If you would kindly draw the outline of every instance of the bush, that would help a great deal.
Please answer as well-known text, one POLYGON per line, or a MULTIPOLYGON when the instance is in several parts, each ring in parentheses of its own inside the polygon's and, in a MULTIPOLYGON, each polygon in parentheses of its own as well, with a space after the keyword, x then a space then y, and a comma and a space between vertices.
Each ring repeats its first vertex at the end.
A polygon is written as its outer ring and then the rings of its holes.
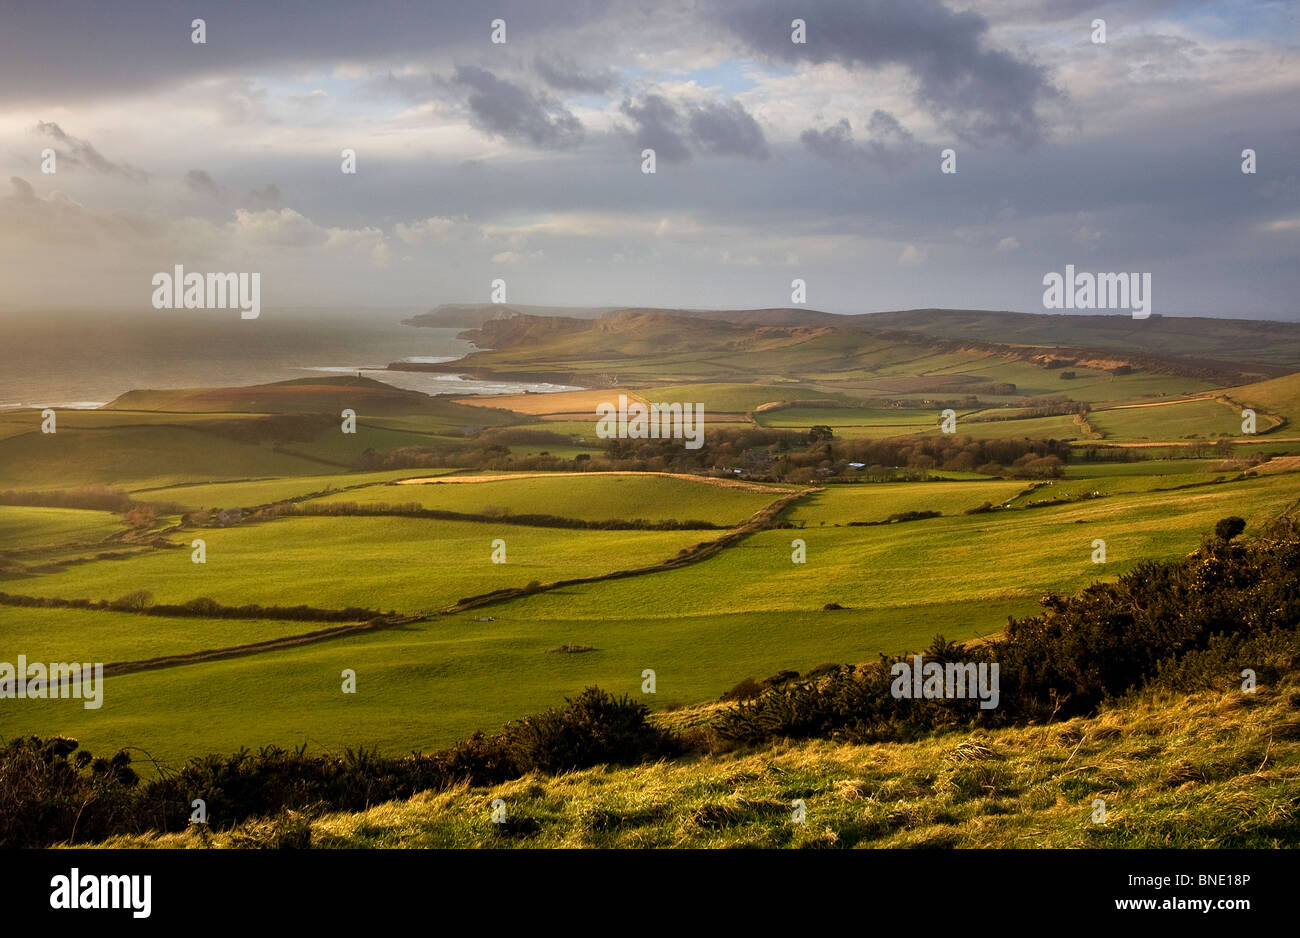
POLYGON ((1216 525, 1215 530, 1215 535, 1223 541, 1230 541, 1243 532, 1246 526, 1245 520, 1236 516, 1231 516, 1220 520, 1216 525))
POLYGON ((576 698, 566 701, 566 707, 551 709, 508 726, 504 732, 521 774, 528 771, 563 772, 604 763, 635 763, 647 758, 672 754, 674 747, 668 736, 647 722, 649 707, 626 697, 618 698, 595 688, 589 688, 576 698))

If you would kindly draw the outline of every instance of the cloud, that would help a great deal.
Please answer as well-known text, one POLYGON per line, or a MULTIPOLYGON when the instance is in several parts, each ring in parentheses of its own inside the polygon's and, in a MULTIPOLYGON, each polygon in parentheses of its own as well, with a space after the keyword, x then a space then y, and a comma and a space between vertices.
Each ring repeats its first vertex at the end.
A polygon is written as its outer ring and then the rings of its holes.
POLYGON ((534 61, 534 67, 538 75, 551 87, 560 91, 597 94, 606 93, 613 89, 618 83, 618 76, 614 71, 607 69, 584 70, 570 60, 562 58, 539 58, 534 61))
POLYGON ((906 244, 897 261, 898 266, 909 267, 919 266, 926 258, 928 252, 923 248, 919 248, 912 244, 906 244))
POLYGON ((809 150, 823 158, 840 162, 868 162, 882 167, 891 172, 896 171, 914 160, 920 154, 920 147, 911 133, 903 127, 894 116, 877 108, 868 121, 868 139, 860 144, 855 142, 850 121, 842 118, 837 124, 820 131, 810 128, 802 133, 800 139, 809 150))
POLYGON ((543 256, 543 252, 539 250, 531 253, 521 253, 514 251, 505 251, 494 254, 491 258, 492 262, 498 264, 512 265, 524 261, 540 260, 543 256))
POLYGON ((619 109, 636 123, 635 137, 638 147, 649 147, 655 150, 657 159, 669 163, 680 163, 689 160, 695 151, 707 154, 737 156, 761 160, 768 159, 769 152, 764 133, 757 122, 738 101, 686 104, 681 110, 661 94, 651 93, 642 97, 638 103, 626 99, 619 109))
POLYGON ((35 129, 37 133, 50 138, 65 148, 54 147, 60 166, 85 167, 105 174, 120 176, 133 182, 147 183, 149 178, 147 173, 129 164, 110 161, 101 154, 90 141, 74 137, 66 133, 56 122, 38 122, 35 129))
POLYGON ((454 82, 469 89, 468 102, 471 124, 484 133, 516 140, 524 140, 539 148, 558 148, 572 145, 581 139, 583 131, 582 123, 560 103, 543 94, 536 94, 518 84, 502 79, 483 69, 473 66, 459 66, 455 73, 454 82))
POLYGON ((234 228, 240 237, 249 241, 280 247, 306 247, 325 243, 330 237, 329 232, 320 227, 298 212, 287 207, 276 210, 252 211, 242 208, 235 211, 234 228))
POLYGON ((409 223, 397 222, 394 227, 394 235, 404 243, 413 247, 425 244, 479 236, 481 232, 478 226, 471 224, 464 216, 457 218, 434 216, 409 223))
POLYGON ((185 174, 184 181, 188 188, 198 194, 211 197, 222 201, 230 195, 229 190, 217 183, 207 171, 199 169, 191 169, 185 174))
POLYGON ((282 196, 276 184, 268 184, 262 188, 249 190, 246 201, 249 206, 255 209, 262 209, 279 208, 282 204, 282 196))
POLYGON ((996 246, 996 250, 1000 252, 1011 252, 1020 249, 1020 241, 1014 236, 1008 236, 999 240, 996 246))
POLYGON ((14 192, 12 197, 19 202, 29 202, 34 201, 36 197, 32 186, 23 179, 15 176, 10 178, 10 182, 14 192))
POLYGON ((807 42, 791 42, 791 6, 781 0, 752 0, 746 3, 724 5, 719 20, 753 51, 770 60, 783 63, 836 63, 846 68, 876 70, 889 66, 903 66, 915 81, 915 96, 947 129, 965 141, 975 143, 1006 142, 1023 149, 1035 145, 1045 134, 1036 107, 1041 101, 1059 96, 1044 68, 1031 61, 984 45, 989 23, 975 11, 952 12, 937 0, 827 0, 800 14, 807 22, 807 42))
POLYGON ((657 94, 647 94, 638 104, 626 99, 620 106, 621 112, 632 119, 636 124, 635 138, 638 148, 650 148, 655 151, 656 159, 670 164, 681 163, 691 159, 691 152, 681 130, 682 122, 681 116, 667 99, 657 94))
POLYGON ((733 100, 727 104, 709 103, 693 110, 689 120, 690 131, 693 139, 700 150, 711 154, 741 156, 763 160, 768 159, 769 153, 763 132, 757 122, 739 102, 733 100))

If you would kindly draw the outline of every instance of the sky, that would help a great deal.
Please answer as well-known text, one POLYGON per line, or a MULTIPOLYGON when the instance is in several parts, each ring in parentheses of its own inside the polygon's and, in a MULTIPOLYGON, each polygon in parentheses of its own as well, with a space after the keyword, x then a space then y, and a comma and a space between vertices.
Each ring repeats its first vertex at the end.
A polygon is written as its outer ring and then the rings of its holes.
POLYGON ((1300 320, 1300 4, 1289 2, 970 0, 498 0, 479 2, 134 2, 7 0, 0 9, 0 316, 58 309, 148 309, 158 271, 260 272, 263 316, 291 307, 398 308, 490 300, 493 280, 505 281, 507 301, 519 304, 733 308, 789 307, 793 279, 804 280, 808 307, 846 313, 936 307, 1043 311, 1043 277, 1051 271, 1151 272, 1153 313, 1300 320), (1242 150, 1255 150, 1256 173, 1242 173, 1242 150), (957 172, 941 173, 941 152, 951 149, 957 172), (643 149, 655 150, 655 173, 643 173, 643 149), (355 151, 356 173, 343 173, 343 150, 355 151), (794 19, 803 20, 805 43, 792 42, 794 19), (504 42, 493 42, 493 20, 504 20, 504 42), (196 17, 207 41, 193 42, 196 17))

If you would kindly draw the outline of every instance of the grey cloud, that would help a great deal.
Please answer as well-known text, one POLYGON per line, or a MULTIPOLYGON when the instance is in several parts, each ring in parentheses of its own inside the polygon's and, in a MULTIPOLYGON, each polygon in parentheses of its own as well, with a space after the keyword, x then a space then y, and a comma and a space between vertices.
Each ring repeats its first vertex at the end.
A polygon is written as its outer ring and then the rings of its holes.
POLYGON ((769 156, 766 139, 756 120, 736 101, 688 106, 682 111, 662 95, 652 93, 644 96, 638 103, 626 99, 619 109, 636 123, 637 146, 655 148, 657 158, 669 163, 682 163, 692 158, 693 150, 714 155, 739 156, 763 160, 769 156))
POLYGON ((184 178, 186 184, 193 192, 219 199, 225 199, 229 194, 229 190, 217 183, 208 172, 200 169, 190 169, 184 178))
POLYGON ((548 85, 556 90, 597 94, 609 92, 618 84, 618 75, 610 69, 584 70, 570 60, 561 58, 538 58, 534 63, 537 73, 548 85))
POLYGON ((826 0, 800 13, 807 22, 807 43, 791 42, 792 7, 777 0, 755 0, 744 5, 727 7, 720 20, 753 50, 776 62, 838 63, 846 67, 871 69, 901 64, 917 79, 917 97, 953 133, 968 143, 1007 142, 1024 149, 1037 143, 1046 133, 1036 109, 1039 102, 1059 96, 1043 67, 1002 50, 987 48, 982 44, 989 27, 984 17, 972 11, 953 12, 937 0, 910 0, 904 4, 882 0, 826 0))
POLYGON ((582 123, 560 103, 544 95, 534 93, 520 85, 500 78, 485 70, 474 66, 459 66, 455 72, 454 83, 469 88, 468 101, 471 123, 482 132, 507 138, 525 140, 538 147, 555 148, 571 145, 581 138, 583 131, 582 123))
POLYGON ((22 178, 14 176, 9 179, 14 192, 12 197, 20 202, 27 202, 34 201, 36 197, 32 186, 22 178))
POLYGON ((86 167, 105 174, 121 176, 134 182, 147 182, 149 174, 129 164, 113 162, 104 157, 93 145, 90 141, 74 137, 66 133, 56 122, 38 122, 35 129, 40 134, 50 138, 67 149, 55 148, 60 162, 67 166, 86 167))
POLYGON ((129 4, 107 4, 99 0, 67 0, 58 4, 6 2, 0 38, 0 101, 59 101, 105 97, 150 87, 167 87, 214 75, 243 76, 261 70, 315 64, 333 66, 342 61, 385 61, 478 54, 489 48, 490 21, 497 16, 507 20, 511 45, 522 39, 554 45, 575 29, 607 18, 620 5, 612 0, 566 0, 563 4, 520 0, 495 0, 490 11, 475 3, 411 3, 407 0, 318 0, 310 4, 226 4, 198 5, 170 0, 134 0, 129 4), (190 21, 195 16, 207 19, 207 45, 190 43, 190 21))
POLYGON ((689 121, 692 136, 700 149, 709 153, 767 159, 769 154, 764 135, 756 120, 736 100, 725 104, 712 103, 694 110, 689 121))
POLYGON ((261 188, 249 190, 246 204, 256 210, 268 209, 281 207, 283 203, 281 194, 276 184, 269 184, 261 188))
POLYGON ((643 97, 639 104, 626 99, 619 109, 636 123, 637 127, 635 135, 637 146, 643 148, 647 147, 655 150, 656 158, 670 164, 686 162, 692 155, 681 130, 682 120, 681 116, 669 101, 660 95, 650 94, 643 97))
POLYGON ((871 114, 867 129, 868 139, 862 143, 855 142, 850 122, 843 118, 835 125, 820 131, 810 128, 802 133, 800 139, 811 152, 822 158, 840 162, 862 161, 878 165, 891 172, 900 169, 919 155, 920 149, 914 137, 892 114, 878 109, 871 114))

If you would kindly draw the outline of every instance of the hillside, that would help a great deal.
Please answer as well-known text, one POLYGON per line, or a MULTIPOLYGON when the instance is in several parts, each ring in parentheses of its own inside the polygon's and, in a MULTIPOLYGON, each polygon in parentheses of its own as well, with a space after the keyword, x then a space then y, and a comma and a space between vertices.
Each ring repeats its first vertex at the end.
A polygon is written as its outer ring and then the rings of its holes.
POLYGON ((875 328, 904 330, 947 340, 967 340, 1045 346, 1119 349, 1161 356, 1172 356, 1237 364, 1244 368, 1267 364, 1293 370, 1300 367, 1300 323, 1196 317, 1164 317, 1157 315, 1139 321, 1126 314, 1073 315, 970 310, 921 309, 907 311, 883 312, 853 317, 857 323, 875 328))
POLYGON ((1108 350, 1163 359, 1177 358, 1199 363, 1201 368, 1234 369, 1266 377, 1300 369, 1300 323, 1259 320, 1153 316, 1143 321, 1124 314, 1076 315, 934 308, 841 315, 808 308, 701 310, 619 307, 536 307, 516 305, 463 304, 445 305, 407 321, 410 325, 481 328, 491 321, 522 315, 587 320, 624 317, 629 314, 651 314, 675 318, 726 322, 744 326, 821 326, 910 333, 949 343, 990 343, 999 345, 1108 350))
POLYGON ((100 409, 179 413, 337 413, 344 408, 350 408, 361 414, 424 414, 457 415, 474 422, 490 421, 491 415, 480 409, 474 410, 415 391, 405 390, 365 377, 340 375, 303 378, 245 387, 156 390, 135 390, 124 393, 100 409))
POLYGON ((1286 418, 1292 430, 1300 421, 1300 373, 1243 386, 1228 389, 1225 393, 1230 399, 1240 404, 1254 408, 1258 411, 1263 411, 1280 415, 1286 418))
MULTIPOLYGON (((799 325, 764 324, 659 310, 620 310, 598 318, 517 314, 460 334, 479 348, 457 361, 431 364, 391 363, 388 368, 558 379, 584 385, 611 386, 613 376, 645 382, 705 381, 709 382, 818 380, 845 388, 869 378, 863 389, 888 390, 875 382, 882 377, 924 378, 912 386, 918 392, 943 392, 971 374, 988 371, 975 380, 1021 384, 997 372, 1027 370, 1047 386, 1031 393, 1062 390, 1056 368, 1076 367, 1112 374, 1122 368, 1223 386, 1273 376, 1287 370, 1279 365, 1242 365, 1210 358, 1178 355, 1139 339, 1109 348, 1083 344, 1088 334, 1077 332, 1078 344, 1029 344, 1021 337, 1008 341, 934 335, 900 329, 873 329, 874 316, 840 317, 819 313, 799 325)), ((755 318, 780 320, 788 310, 768 310, 755 318)), ((1179 391, 1202 390, 1206 385, 1186 384, 1179 391)))
MULTIPOLYGON (((1300 700, 1300 673, 1293 671, 1274 687, 1262 687, 1252 696, 1233 691, 1179 695, 1162 692, 1131 699, 1090 719, 1078 718, 1046 726, 943 735, 913 743, 843 744, 826 741, 775 744, 754 750, 622 768, 598 767, 552 776, 534 773, 499 785, 451 787, 353 813, 287 813, 215 835, 177 834, 112 838, 104 847, 307 846, 324 848, 567 847, 871 847, 1071 847, 1226 848, 1295 846, 1295 805, 1300 802, 1300 725, 1294 719, 1300 700), (493 802, 505 803, 506 823, 492 823, 493 802), (805 804, 805 822, 793 822, 795 798, 805 804), (1093 822, 1098 797, 1105 801, 1105 823, 1093 822)), ((687 710, 675 715, 679 724, 699 715, 687 710)))

